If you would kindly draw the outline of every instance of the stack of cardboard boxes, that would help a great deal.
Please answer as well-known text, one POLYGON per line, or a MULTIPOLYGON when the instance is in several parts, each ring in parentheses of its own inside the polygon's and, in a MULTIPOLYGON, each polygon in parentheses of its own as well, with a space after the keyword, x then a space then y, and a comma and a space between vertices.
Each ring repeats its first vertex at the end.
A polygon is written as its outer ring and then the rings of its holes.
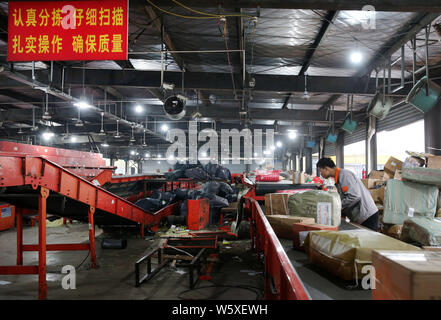
POLYGON ((362 181, 365 186, 369 191, 374 201, 377 205, 381 207, 384 203, 385 189, 386 182, 390 179, 399 178, 399 173, 403 166, 403 162, 391 156, 384 167, 384 171, 372 171, 369 175, 368 179, 362 179, 362 181))

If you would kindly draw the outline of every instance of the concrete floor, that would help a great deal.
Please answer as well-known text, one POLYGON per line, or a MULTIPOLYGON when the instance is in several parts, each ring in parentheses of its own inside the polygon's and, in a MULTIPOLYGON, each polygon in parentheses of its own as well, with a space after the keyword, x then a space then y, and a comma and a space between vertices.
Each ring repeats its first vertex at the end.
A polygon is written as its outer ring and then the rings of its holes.
MULTIPOLYGON (((157 239, 145 240, 134 237, 128 238, 128 244, 126 249, 101 249, 101 240, 107 235, 97 228, 96 233, 96 251, 99 269, 90 269, 90 261, 87 251, 78 251, 48 252, 47 257, 48 272, 47 276, 48 290, 48 299, 65 299, 69 300, 84 299, 125 299, 134 300, 153 299, 178 299, 181 292, 181 299, 255 299, 263 289, 263 266, 258 262, 254 252, 250 250, 250 240, 232 241, 227 245, 222 246, 219 261, 214 268, 211 281, 201 280, 197 285, 197 290, 183 292, 189 289, 187 273, 183 274, 176 271, 188 272, 187 269, 177 270, 171 267, 164 268, 152 279, 138 288, 134 287, 134 263, 151 249, 157 243, 157 239), (65 274, 61 274, 61 268, 65 265, 72 265, 77 267, 84 259, 84 263, 76 270, 76 290, 64 290, 61 286, 61 281, 65 274), (240 288, 236 286, 245 286, 257 288, 257 290, 240 288), (215 287, 216 285, 229 286, 235 287, 215 287)), ((37 299, 38 280, 37 275, 0 275, 0 300, 37 299)), ((75 243, 88 242, 88 224, 76 223, 47 229, 47 243, 75 243)), ((16 235, 15 228, 0 232, 0 265, 16 265, 16 235)), ((38 243, 38 226, 32 227, 24 227, 24 244, 38 243)), ((24 252, 24 265, 33 265, 38 263, 38 257, 36 252, 24 252)))

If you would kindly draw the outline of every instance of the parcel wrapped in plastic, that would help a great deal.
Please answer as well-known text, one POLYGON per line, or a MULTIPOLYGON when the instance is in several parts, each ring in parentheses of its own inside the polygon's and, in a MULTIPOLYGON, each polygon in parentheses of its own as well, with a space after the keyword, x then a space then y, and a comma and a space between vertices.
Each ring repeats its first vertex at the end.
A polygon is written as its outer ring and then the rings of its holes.
POLYGON ((441 220, 435 219, 429 219, 422 217, 416 217, 405 220, 404 223, 401 235, 401 240, 407 242, 414 242, 422 246, 441 246, 441 220))
POLYGON ((387 182, 385 192, 384 211, 383 222, 390 224, 403 224, 404 220, 413 217, 425 217, 431 219, 435 217, 439 191, 437 187, 429 185, 410 182, 393 179, 389 179, 387 182))
POLYGON ((331 273, 345 280, 357 280, 363 277, 362 269, 364 265, 372 265, 372 250, 386 250, 409 251, 421 250, 422 249, 377 232, 363 229, 358 230, 332 231, 310 231, 307 236, 304 243, 305 249, 310 263, 317 265, 325 269, 331 273))
POLYGON ((326 225, 339 226, 341 222, 341 200, 339 194, 335 192, 330 192, 318 190, 309 190, 304 192, 293 194, 289 196, 288 203, 289 214, 294 216, 313 217, 317 223, 326 225))

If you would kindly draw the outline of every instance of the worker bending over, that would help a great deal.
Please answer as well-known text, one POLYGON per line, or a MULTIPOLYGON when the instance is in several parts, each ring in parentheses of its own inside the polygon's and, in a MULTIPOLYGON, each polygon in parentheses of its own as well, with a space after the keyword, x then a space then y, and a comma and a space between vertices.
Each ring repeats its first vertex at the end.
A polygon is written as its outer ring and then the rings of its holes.
POLYGON ((318 161, 317 166, 318 170, 323 178, 327 179, 332 177, 335 181, 335 185, 342 201, 342 215, 348 217, 351 221, 359 224, 367 228, 377 231, 379 216, 378 209, 370 193, 364 186, 360 179, 357 178, 353 172, 336 167, 335 163, 329 158, 322 158, 318 161))

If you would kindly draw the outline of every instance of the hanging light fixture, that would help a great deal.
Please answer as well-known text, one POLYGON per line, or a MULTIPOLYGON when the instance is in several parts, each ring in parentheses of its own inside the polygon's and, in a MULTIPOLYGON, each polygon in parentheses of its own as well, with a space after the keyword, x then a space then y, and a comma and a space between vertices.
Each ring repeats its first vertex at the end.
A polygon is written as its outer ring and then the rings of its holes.
POLYGON ((144 128, 143 133, 143 141, 142 146, 143 148, 147 147, 146 140, 146 131, 144 128))
POLYGON ((32 131, 36 131, 38 130, 38 126, 36 126, 35 121, 36 123, 35 118, 35 106, 33 106, 32 109, 32 126, 30 130, 32 131))
POLYGON ((101 112, 101 128, 99 134, 101 136, 105 136, 106 134, 104 130, 103 120, 104 118, 104 112, 101 112))
POLYGON ((24 134, 24 132, 23 132, 21 127, 20 126, 18 133, 20 135, 24 134))
POLYGON ((134 125, 132 125, 131 128, 131 136, 130 140, 129 140, 132 145, 135 141, 136 142, 134 135, 134 125))
POLYGON ((117 129, 116 134, 115 132, 114 138, 118 139, 122 137, 121 136, 119 132, 119 119, 116 120, 117 129))
POLYGON ((42 119, 47 120, 51 119, 51 116, 48 109, 48 95, 46 92, 45 106, 45 110, 42 116, 42 119))
POLYGON ((305 74, 305 90, 303 95, 303 99, 305 100, 309 100, 310 99, 310 95, 308 91, 307 90, 307 74, 305 74))
POLYGON ((84 124, 82 120, 80 118, 80 108, 78 108, 78 118, 75 124, 75 126, 80 127, 82 127, 84 124))

